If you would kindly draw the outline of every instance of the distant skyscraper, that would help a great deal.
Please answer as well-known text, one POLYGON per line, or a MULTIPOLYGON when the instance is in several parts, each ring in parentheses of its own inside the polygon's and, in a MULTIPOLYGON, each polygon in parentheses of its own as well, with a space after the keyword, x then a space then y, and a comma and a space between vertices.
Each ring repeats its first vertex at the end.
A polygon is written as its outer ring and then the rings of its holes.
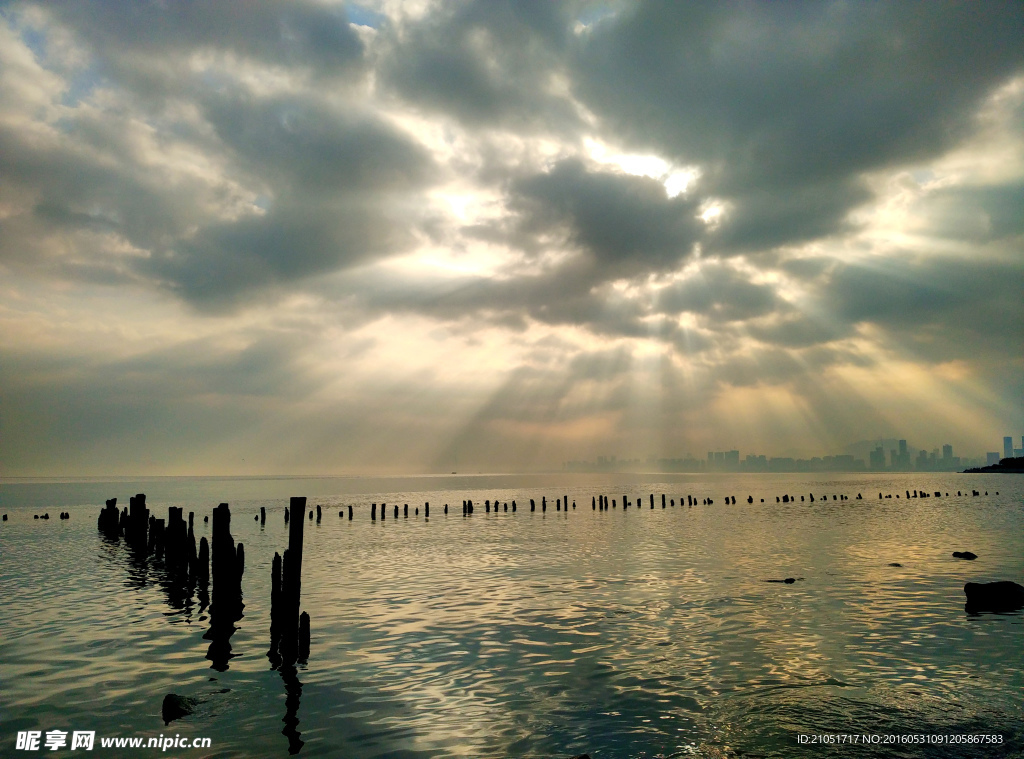
POLYGON ((946 444, 942 446, 942 457, 944 461, 948 461, 952 459, 953 450, 951 444, 946 444))
POLYGON ((1003 438, 1004 446, 1004 458, 1013 458, 1013 440, 1011 436, 1007 436, 1003 438))
POLYGON ((899 449, 898 456, 894 468, 906 471, 911 469, 911 461, 906 439, 898 440, 899 449))
POLYGON ((995 465, 999 463, 1000 457, 998 452, 986 452, 986 465, 990 466, 995 465))

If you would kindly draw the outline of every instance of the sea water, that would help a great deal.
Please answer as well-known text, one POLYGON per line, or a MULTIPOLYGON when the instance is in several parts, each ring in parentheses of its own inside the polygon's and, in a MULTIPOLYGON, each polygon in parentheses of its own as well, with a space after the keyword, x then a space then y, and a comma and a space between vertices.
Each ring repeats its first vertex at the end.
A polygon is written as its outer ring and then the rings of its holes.
POLYGON ((963 606, 965 581, 1024 580, 1024 476, 916 473, 780 475, 497 475, 389 478, 191 478, 4 481, 0 486, 0 572, 0 756, 32 754, 15 748, 20 734, 55 731, 94 731, 101 754, 184 756, 476 757, 865 756, 1020 756, 1024 750, 1024 630, 1021 612, 968 614, 963 606), (119 507, 142 492, 153 515, 166 518, 168 505, 195 512, 196 540, 211 533, 204 519, 220 501, 230 503, 232 537, 245 545, 243 608, 225 668, 209 659, 208 609, 168 578, 159 561, 135 559, 124 542, 99 535, 95 521, 105 499, 117 496, 119 507), (323 522, 305 520, 301 608, 311 616, 311 655, 293 674, 275 669, 268 657, 271 560, 289 541, 283 513, 290 496, 307 496, 309 510, 322 505, 323 522), (210 738, 210 748, 100 750, 100 737, 210 738), (196 699, 194 712, 165 726, 160 705, 168 692, 196 699), (593 511, 592 498, 604 494, 616 508, 593 511), (373 503, 387 503, 387 519, 370 520, 373 503), (950 556, 968 549, 979 556, 971 563, 950 556), (908 500, 907 489, 943 495, 908 500), (473 516, 461 515, 465 499, 473 499, 473 516), (555 511, 556 500, 567 496, 570 509, 555 511), (503 507, 486 514, 485 500, 503 507), (263 506, 267 524, 253 520, 263 506))

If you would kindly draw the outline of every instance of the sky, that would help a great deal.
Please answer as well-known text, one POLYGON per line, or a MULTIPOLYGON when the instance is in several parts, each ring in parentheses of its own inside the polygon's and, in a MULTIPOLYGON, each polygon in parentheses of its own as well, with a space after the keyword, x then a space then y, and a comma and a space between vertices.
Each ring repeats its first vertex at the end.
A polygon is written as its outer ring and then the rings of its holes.
POLYGON ((338 474, 553 470, 569 460, 696 456, 719 449, 786 457, 835 454, 857 441, 897 437, 928 451, 947 443, 964 456, 1002 450, 1002 435, 1024 435, 1024 3, 722 3, 508 0, 165 2, 0 3, 0 475, 338 474))

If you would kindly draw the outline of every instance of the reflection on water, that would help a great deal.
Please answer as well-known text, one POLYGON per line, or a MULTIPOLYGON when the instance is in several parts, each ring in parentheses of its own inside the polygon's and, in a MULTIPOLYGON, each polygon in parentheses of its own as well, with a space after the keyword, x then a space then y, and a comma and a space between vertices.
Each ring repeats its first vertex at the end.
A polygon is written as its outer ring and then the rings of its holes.
MULTIPOLYGON (((796 744, 795 734, 812 732, 999 733, 1005 741, 998 751, 962 746, 903 747, 902 756, 1007 756, 1024 751, 1022 614, 965 614, 963 583, 1024 579, 1024 484, 1007 476, 921 475, 906 483, 899 476, 679 477, 663 481, 593 477, 536 487, 498 478, 456 489, 371 489, 354 498, 350 480, 315 496, 325 515, 321 524, 309 522, 301 549, 301 603, 316 621, 312 658, 299 646, 298 603, 290 604, 286 624, 270 606, 285 584, 281 547, 292 557, 291 528, 282 520, 286 499, 235 498, 229 480, 177 501, 149 499, 148 509, 161 513, 169 505, 196 513, 194 539, 211 541, 214 563, 210 630, 196 627, 206 609, 197 577, 160 557, 96 534, 94 519, 102 499, 88 509, 56 501, 43 507, 71 511, 72 520, 31 521, 31 508, 46 500, 38 494, 0 530, 0 587, 22 589, 3 600, 0 707, 9 730, 96 726, 99 735, 159 734, 159 704, 168 691, 194 696, 201 706, 175 728, 213 737, 218 755, 275 756, 283 752, 340 757, 427 756, 739 756, 820 756, 828 751, 796 744), (220 554, 236 558, 237 601, 221 603, 217 567, 219 524, 210 503, 231 501, 233 539, 244 544, 245 574, 234 542, 220 554), (410 504, 409 518, 370 520, 373 503, 410 504), (519 501, 519 511, 480 508, 463 518, 458 504, 470 500, 479 505, 519 501), (209 656, 215 645, 202 637, 224 630, 227 658, 209 656), (951 496, 906 499, 907 487, 951 496), (953 550, 977 553, 972 563, 952 558, 953 550), (284 630, 296 632, 293 649, 283 645, 284 630), (332 518, 352 505, 354 519, 332 518), (589 507, 605 494, 610 508, 589 507), (791 585, 764 579, 805 578, 791 585), (267 523, 252 518, 266 508, 267 523)), ((856 756, 892 756, 866 746, 856 756)))

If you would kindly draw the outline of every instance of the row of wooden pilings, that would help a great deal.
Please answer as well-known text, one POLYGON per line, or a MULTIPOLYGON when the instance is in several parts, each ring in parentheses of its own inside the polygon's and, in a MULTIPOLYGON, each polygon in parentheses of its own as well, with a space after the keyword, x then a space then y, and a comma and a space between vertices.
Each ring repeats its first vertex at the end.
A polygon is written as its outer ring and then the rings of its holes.
MULTIPOLYGON (((130 497, 130 506, 118 511, 116 498, 108 500, 98 519, 98 529, 111 538, 124 538, 126 543, 144 556, 162 557, 167 571, 185 573, 190 583, 204 585, 210 581, 210 547, 205 537, 201 538, 197 547, 194 531, 194 512, 189 512, 187 526, 183 516, 183 508, 169 507, 167 520, 153 516, 147 507, 145 493, 130 497)), ((240 586, 240 579, 244 566, 244 548, 240 543, 236 550, 230 535, 230 517, 227 513, 227 504, 221 504, 214 512, 213 538, 215 546, 219 543, 221 549, 214 554, 214 576, 224 577, 226 590, 230 576, 237 575, 238 579, 234 584, 240 586)))
MULTIPOLYGON (((517 512, 517 501, 503 502, 498 499, 492 500, 484 500, 484 513, 517 512)), ((592 510, 605 510, 617 508, 618 500, 604 495, 592 496, 592 510)), ((389 508, 386 503, 381 503, 378 513, 378 503, 370 503, 370 520, 376 522, 379 514, 380 521, 386 521, 389 508)), ((623 494, 621 502, 624 511, 631 507, 644 508, 643 496, 638 496, 631 502, 627 494, 623 494)), ((687 508, 696 505, 712 505, 716 502, 710 497, 701 499, 688 494, 685 498, 687 508)), ((555 498, 555 510, 568 512, 570 508, 568 495, 555 498)), ((472 499, 462 500, 462 516, 474 515, 474 505, 472 499)), ((921 498, 932 497, 927 491, 906 490, 906 498, 921 498)), ((661 509, 676 506, 674 498, 669 498, 664 493, 660 495, 661 509)), ((775 497, 776 503, 796 502, 796 496, 786 494, 775 497)), ((353 506, 349 505, 338 512, 341 518, 347 513, 348 520, 353 520, 353 506)), ((814 494, 800 495, 799 501, 816 502, 814 494)), ((655 494, 648 494, 649 509, 656 509, 655 494)), ((543 495, 540 506, 541 513, 547 513, 548 500, 543 495)), ((394 519, 400 518, 400 507, 395 503, 391 508, 394 519)), ((406 518, 410 517, 409 504, 401 506, 401 514, 406 518)), ((846 494, 832 494, 832 500, 851 500, 846 494)), ((725 496, 725 504, 736 504, 736 496, 725 496)), ((424 502, 424 516, 430 518, 430 503, 424 502)), ((319 504, 316 508, 316 519, 319 524, 322 517, 322 510, 319 504)), ((530 512, 538 510, 535 499, 530 499, 530 512)), ((819 495, 817 500, 828 501, 829 495, 819 495)), ((449 511, 448 503, 443 505, 443 513, 447 515, 449 511)), ((285 522, 289 522, 289 510, 285 509, 285 522)), ((754 503, 754 497, 748 494, 747 503, 754 503)), ((863 495, 858 492, 854 500, 863 500, 863 495)), ((574 499, 571 503, 571 509, 575 510, 577 506, 574 499)), ((414 515, 419 516, 419 507, 414 507, 414 515)), ((679 496, 679 505, 683 506, 683 496, 679 496)), ((980 495, 979 491, 973 490, 972 496, 980 495)), ((934 496, 941 496, 942 492, 934 491, 934 496)), ((309 518, 313 519, 313 512, 309 511, 309 518)), ((265 512, 259 517, 265 521, 265 512)), ((955 495, 962 496, 961 490, 955 495)), ((892 498, 891 493, 884 498, 892 498)), ((760 502, 764 503, 765 499, 761 497, 760 502)), ((881 491, 878 498, 883 498, 881 491)))
MULTIPOLYGON (((150 514, 144 493, 130 498, 130 506, 119 511, 116 498, 108 500, 98 519, 98 529, 110 538, 122 538, 142 558, 162 558, 166 571, 191 586, 205 589, 212 579, 212 598, 210 606, 211 629, 203 636, 212 641, 208 656, 218 669, 224 669, 231 650, 228 641, 244 609, 241 586, 245 563, 244 545, 240 542, 236 545, 231 533, 229 504, 221 502, 212 512, 211 547, 205 536, 196 544, 194 529, 194 512, 189 512, 187 526, 180 507, 169 507, 167 521, 150 514)), ((271 651, 268 655, 276 665, 308 660, 311 621, 308 614, 300 611, 303 528, 303 519, 291 520, 288 545, 283 558, 275 552, 271 573, 271 651)), ((306 498, 293 497, 290 511, 302 513, 306 498)), ((265 506, 257 518, 266 521, 265 506)))

